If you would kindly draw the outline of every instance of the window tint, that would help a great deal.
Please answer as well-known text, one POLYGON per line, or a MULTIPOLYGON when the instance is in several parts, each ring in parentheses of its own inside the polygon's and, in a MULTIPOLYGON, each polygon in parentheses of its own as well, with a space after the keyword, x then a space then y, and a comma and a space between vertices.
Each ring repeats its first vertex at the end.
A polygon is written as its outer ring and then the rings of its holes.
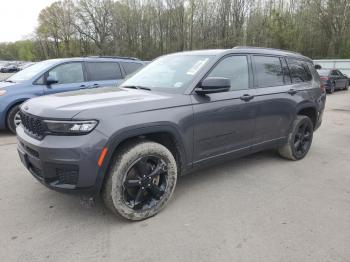
POLYGON ((112 80, 121 79, 122 77, 120 69, 119 64, 114 62, 88 62, 87 65, 87 69, 90 73, 89 78, 90 81, 109 80, 112 80))
POLYGON ((126 73, 126 75, 129 75, 133 73, 141 67, 142 67, 142 64, 141 63, 127 62, 121 62, 122 65, 126 73))
POLYGON ((58 84, 76 83, 83 82, 84 82, 84 76, 82 63, 76 62, 74 63, 68 63, 60 65, 51 70, 48 74, 49 76, 53 76, 58 80, 58 84))
POLYGON ((292 77, 292 82, 295 83, 310 81, 312 80, 312 75, 308 67, 306 62, 300 61, 293 59, 287 59, 288 66, 290 71, 291 79, 292 77))
POLYGON ((231 83, 231 90, 235 90, 248 89, 249 87, 249 75, 247 57, 245 56, 231 56, 220 61, 207 77, 222 77, 230 79, 231 83))
POLYGON ((256 71, 256 76, 258 83, 259 87, 270 87, 284 85, 284 79, 282 67, 280 59, 277 57, 258 56, 254 56, 255 67, 256 71))

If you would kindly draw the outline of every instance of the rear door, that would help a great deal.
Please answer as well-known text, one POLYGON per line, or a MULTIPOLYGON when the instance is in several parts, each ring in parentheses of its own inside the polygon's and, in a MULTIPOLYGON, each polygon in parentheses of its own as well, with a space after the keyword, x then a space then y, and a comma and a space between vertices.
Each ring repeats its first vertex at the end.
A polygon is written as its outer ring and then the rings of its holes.
POLYGON ((294 120, 297 97, 298 90, 301 88, 300 83, 292 83, 286 62, 284 57, 261 55, 252 55, 254 74, 254 85, 256 89, 256 103, 258 103, 256 118, 255 139, 254 143, 256 148, 261 148, 268 147, 280 141, 285 137, 292 122, 294 120))
POLYGON ((251 68, 248 55, 232 55, 221 59, 208 74, 207 77, 223 77, 231 80, 231 90, 227 92, 218 93, 203 95, 193 94, 192 97, 194 113, 194 164, 207 159, 231 153, 241 152, 249 150, 252 143, 255 123, 255 113, 254 90, 250 88, 252 84, 251 72, 251 68))
POLYGON ((57 66, 51 69, 43 76, 45 79, 49 76, 54 76, 58 81, 58 83, 47 86, 44 90, 45 94, 49 94, 63 92, 78 90, 86 87, 87 85, 85 74, 84 66, 82 62, 67 62, 69 63, 64 63, 57 66))
POLYGON ((122 81, 123 77, 120 66, 118 62, 85 62, 86 66, 88 75, 89 87, 92 88, 104 87, 111 86, 116 86, 122 81))
POLYGON ((336 81, 336 86, 334 86, 338 89, 344 89, 346 86, 348 81, 347 77, 346 77, 338 70, 332 70, 332 75, 334 72, 334 74, 336 81))

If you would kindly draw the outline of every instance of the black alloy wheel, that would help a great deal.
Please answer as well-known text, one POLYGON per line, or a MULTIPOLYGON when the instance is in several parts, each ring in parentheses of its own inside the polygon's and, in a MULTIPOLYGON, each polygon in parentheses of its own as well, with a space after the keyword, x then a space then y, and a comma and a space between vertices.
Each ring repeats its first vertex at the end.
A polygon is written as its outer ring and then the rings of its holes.
POLYGON ((307 122, 303 122, 299 127, 296 134, 295 133, 294 142, 294 150, 297 157, 298 158, 302 158, 308 151, 311 145, 312 135, 312 126, 307 122))
POLYGON ((164 194, 167 184, 167 166, 165 161, 159 157, 149 155, 151 156, 144 156, 134 162, 125 175, 125 178, 123 184, 123 197, 126 205, 135 210, 145 210, 150 209, 156 206, 164 194))

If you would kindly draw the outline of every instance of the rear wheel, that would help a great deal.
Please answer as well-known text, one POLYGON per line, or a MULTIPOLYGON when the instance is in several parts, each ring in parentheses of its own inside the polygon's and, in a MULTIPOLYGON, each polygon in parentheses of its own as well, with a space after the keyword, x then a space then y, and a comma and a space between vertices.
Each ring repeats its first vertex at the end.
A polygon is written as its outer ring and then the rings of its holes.
POLYGON ((331 87, 328 93, 331 94, 333 94, 335 90, 335 84, 333 81, 331 84, 331 87))
POLYGON ((294 121, 292 129, 288 137, 287 143, 279 149, 279 154, 283 157, 287 159, 294 160, 299 160, 305 157, 309 150, 311 146, 313 137, 313 126, 312 122, 308 116, 298 115, 295 121, 294 121))
POLYGON ((106 206, 115 213, 127 219, 136 221, 146 219, 157 214, 169 201, 174 191, 177 179, 177 167, 176 162, 171 152, 161 144, 146 141, 144 142, 135 142, 123 148, 120 152, 116 154, 111 164, 110 170, 102 194, 106 206))
POLYGON ((9 111, 7 117, 7 126, 10 131, 15 134, 16 134, 16 127, 21 124, 21 118, 19 113, 20 109, 20 104, 13 106, 9 111))

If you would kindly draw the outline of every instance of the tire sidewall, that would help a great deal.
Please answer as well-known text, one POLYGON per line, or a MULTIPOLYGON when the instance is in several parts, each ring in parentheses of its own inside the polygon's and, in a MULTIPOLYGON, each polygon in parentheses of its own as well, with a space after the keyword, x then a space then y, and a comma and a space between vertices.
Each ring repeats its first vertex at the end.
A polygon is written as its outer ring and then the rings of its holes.
POLYGON ((177 168, 175 160, 173 156, 167 148, 159 144, 151 142, 144 142, 134 146, 119 157, 114 166, 110 174, 111 183, 112 183, 110 192, 114 207, 116 212, 123 217, 130 220, 142 220, 153 216, 159 212, 166 204, 170 199, 176 186, 177 176, 177 168), (132 164, 141 157, 146 155, 150 155, 158 157, 162 159, 166 162, 168 168, 167 185, 165 192, 161 199, 155 207, 142 211, 134 210, 125 204, 123 193, 123 185, 125 177, 132 164))

